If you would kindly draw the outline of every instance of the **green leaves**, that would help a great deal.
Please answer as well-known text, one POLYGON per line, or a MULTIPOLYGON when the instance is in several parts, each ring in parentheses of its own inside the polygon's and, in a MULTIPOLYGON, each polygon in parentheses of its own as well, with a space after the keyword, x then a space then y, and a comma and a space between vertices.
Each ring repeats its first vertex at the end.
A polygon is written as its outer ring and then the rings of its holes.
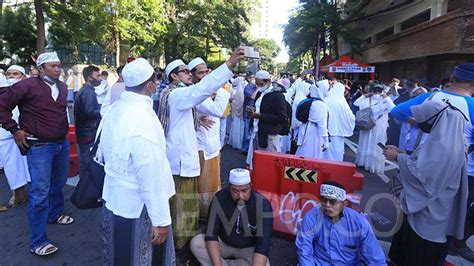
POLYGON ((0 54, 0 58, 10 57, 14 54, 18 56, 18 64, 22 64, 31 63, 30 55, 34 54, 36 49, 36 41, 37 37, 35 33, 36 32, 34 24, 34 17, 28 6, 22 6, 15 11, 14 11, 9 8, 5 8, 3 12, 2 19, 0 22, 0 39, 5 42, 6 54, 0 54))

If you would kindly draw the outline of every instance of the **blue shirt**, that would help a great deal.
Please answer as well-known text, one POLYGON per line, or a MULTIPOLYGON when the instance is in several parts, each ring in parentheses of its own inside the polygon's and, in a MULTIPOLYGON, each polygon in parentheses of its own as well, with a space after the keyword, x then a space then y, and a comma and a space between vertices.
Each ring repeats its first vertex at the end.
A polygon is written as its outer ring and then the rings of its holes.
POLYGON ((249 83, 244 89, 244 99, 243 108, 244 108, 243 112, 243 116, 244 118, 248 118, 248 114, 245 109, 247 105, 248 106, 255 107, 255 100, 251 99, 251 95, 254 93, 257 88, 255 84, 251 83, 249 83))
POLYGON ((385 256, 372 230, 370 225, 364 216, 349 208, 344 208, 340 220, 334 224, 331 218, 326 217, 319 206, 309 211, 305 216, 302 222, 296 239, 296 243, 299 260, 299 265, 303 266, 326 265, 386 265, 385 256))
MULTIPOLYGON (((464 133, 466 137, 467 142, 468 146, 474 143, 474 100, 472 97, 460 95, 458 94, 446 91, 440 91, 431 98, 434 100, 446 100, 461 111, 469 121, 466 121, 464 129, 464 133)), ((411 99, 398 105, 391 110, 391 115, 400 121, 407 122, 409 118, 413 117, 411 110, 411 106, 417 105, 421 104, 430 98, 433 93, 432 92, 426 93, 411 99)), ((468 155, 467 169, 469 176, 474 176, 474 152, 468 155)), ((447 132, 447 136, 449 136, 449 132, 447 132)), ((422 120, 417 122, 423 122, 422 120)))

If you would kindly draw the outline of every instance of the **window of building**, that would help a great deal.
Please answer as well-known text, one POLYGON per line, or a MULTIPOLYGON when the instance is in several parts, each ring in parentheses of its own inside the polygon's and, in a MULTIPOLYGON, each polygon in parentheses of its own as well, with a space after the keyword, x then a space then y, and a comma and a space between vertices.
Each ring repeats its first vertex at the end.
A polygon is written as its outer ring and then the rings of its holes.
POLYGON ((394 34, 394 28, 393 26, 389 28, 388 28, 381 32, 377 34, 376 35, 376 40, 378 41, 388 37, 394 34))
POLYGON ((408 29, 421 23, 430 20, 430 16, 431 10, 427 10, 401 23, 401 29, 402 31, 408 29))

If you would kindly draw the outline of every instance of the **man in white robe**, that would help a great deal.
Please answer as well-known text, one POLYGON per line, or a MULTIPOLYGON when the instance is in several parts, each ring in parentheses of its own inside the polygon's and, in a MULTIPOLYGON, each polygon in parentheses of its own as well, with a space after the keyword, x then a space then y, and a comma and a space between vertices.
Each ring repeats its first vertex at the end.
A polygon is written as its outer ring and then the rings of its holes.
MULTIPOLYGON (((221 189, 220 174, 220 150, 221 146, 220 131, 220 120, 229 102, 230 94, 226 90, 221 88, 216 93, 215 97, 209 97, 195 108, 200 119, 200 126, 197 132, 197 137, 201 171, 198 179, 199 209, 200 217, 207 217, 208 208, 215 192, 221 189)), ((208 73, 208 67, 204 60, 198 57, 194 59, 187 65, 191 73, 195 84, 202 80, 208 73)))
POLYGON ((199 127, 199 119, 196 113, 195 107, 202 103, 226 83, 233 75, 231 69, 243 58, 244 52, 242 48, 237 48, 228 61, 210 73, 197 84, 192 85, 192 78, 186 65, 179 59, 168 64, 165 71, 167 76, 171 83, 161 94, 158 115, 164 127, 167 144, 167 156, 170 163, 176 187, 176 195, 172 199, 172 217, 175 230, 175 246, 178 251, 183 249, 188 241, 198 232, 198 206, 197 192, 198 178, 200 170, 197 138, 196 131, 199 127))
POLYGON ((328 94, 329 88, 329 84, 328 80, 321 80, 316 83, 316 85, 311 85, 310 90, 310 97, 319 99, 313 101, 309 113, 308 122, 300 126, 297 142, 298 148, 295 154, 309 158, 322 158, 322 153, 329 148, 328 130, 327 126, 329 110, 325 100, 328 94))
MULTIPOLYGON (((28 196, 26 191, 25 186, 30 180, 30 176, 26 159, 26 157, 21 155, 18 147, 16 144, 12 134, 4 129, 0 127, 0 165, 2 165, 11 191, 13 191, 13 195, 5 205, 0 207, 0 212, 5 211, 27 201, 28 196)), ((6 80, 7 84, 0 84, 0 93, 4 90, 8 89, 10 86, 26 78, 25 70, 23 67, 16 65, 11 65, 6 72, 6 80)), ((13 119, 18 122, 19 114, 18 108, 15 108, 12 112, 13 119)))
POLYGON ((106 174, 104 179, 103 198, 105 202, 102 231, 103 251, 103 265, 171 265, 173 255, 165 252, 166 261, 155 261, 157 256, 153 256, 154 250, 151 245, 161 245, 168 239, 167 245, 171 247, 171 218, 169 200, 175 193, 175 189, 172 177, 170 166, 165 154, 165 139, 163 129, 153 109, 151 96, 156 90, 157 78, 151 65, 144 58, 138 58, 124 67, 123 74, 126 90, 122 93, 121 98, 109 111, 103 119, 98 131, 100 135, 100 142, 96 157, 105 163, 104 169, 106 174))
POLYGON ((330 139, 330 144, 327 150, 323 154, 323 158, 334 161, 343 161, 344 157, 344 138, 352 136, 355 126, 355 117, 350 108, 344 96, 345 87, 342 83, 336 82, 328 93, 328 96, 325 100, 329 109, 329 114, 328 127, 330 139))

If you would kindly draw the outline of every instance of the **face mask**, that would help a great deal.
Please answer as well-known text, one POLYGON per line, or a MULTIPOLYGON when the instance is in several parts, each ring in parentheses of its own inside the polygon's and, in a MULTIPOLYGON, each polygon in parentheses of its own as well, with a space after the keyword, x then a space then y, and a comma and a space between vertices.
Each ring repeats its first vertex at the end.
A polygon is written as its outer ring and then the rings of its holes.
POLYGON ((180 81, 179 86, 180 87, 187 87, 187 86, 184 82, 180 81))
POLYGON ((424 121, 425 122, 418 123, 418 125, 417 125, 420 130, 425 133, 430 133, 430 132, 438 117, 443 111, 449 107, 448 105, 447 107, 445 107, 431 117, 424 121), (429 122, 432 121, 434 122, 429 122))
POLYGON ((56 84, 54 83, 58 82, 59 79, 54 79, 46 75, 45 74, 43 78, 47 83, 52 84, 56 84))
POLYGON ((95 87, 96 87, 100 85, 101 84, 101 80, 98 80, 94 79, 90 82, 94 88, 95 87))
POLYGON ((8 80, 7 78, 7 82, 9 86, 10 85, 11 86, 20 81, 20 79, 9 78, 8 80))
POLYGON ((266 90, 270 87, 266 85, 265 86, 259 87, 257 87, 257 90, 261 92, 267 91, 266 90))
POLYGON ((255 85, 256 83, 256 81, 254 79, 249 82, 255 85))

